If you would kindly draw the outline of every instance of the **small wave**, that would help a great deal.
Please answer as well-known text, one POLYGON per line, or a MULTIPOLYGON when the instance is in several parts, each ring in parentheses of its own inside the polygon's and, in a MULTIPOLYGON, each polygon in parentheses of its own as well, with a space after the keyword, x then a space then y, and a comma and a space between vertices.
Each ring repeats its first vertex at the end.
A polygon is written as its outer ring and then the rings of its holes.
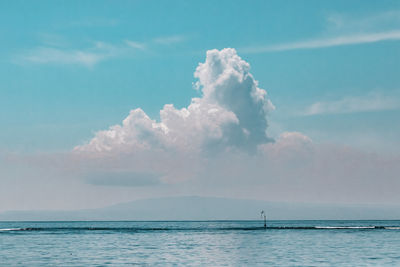
POLYGON ((381 227, 379 226, 315 226, 316 229, 381 229, 381 227))
POLYGON ((3 228, 5 229, 0 229, 0 231, 20 231, 24 229, 21 228, 3 228))
POLYGON ((392 230, 400 230, 400 227, 384 227, 385 229, 392 230))

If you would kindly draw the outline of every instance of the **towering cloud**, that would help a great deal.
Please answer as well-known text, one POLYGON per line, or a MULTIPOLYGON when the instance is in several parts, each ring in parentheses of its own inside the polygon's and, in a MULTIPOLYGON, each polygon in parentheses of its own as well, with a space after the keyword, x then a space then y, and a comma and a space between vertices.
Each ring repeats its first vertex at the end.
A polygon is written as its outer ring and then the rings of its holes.
POLYGON ((123 120, 122 125, 114 125, 107 130, 98 132, 89 143, 75 148, 76 151, 91 152, 129 152, 147 150, 174 151, 187 151, 205 152, 212 150, 224 151, 233 148, 244 150, 253 150, 259 145, 272 141, 267 135, 267 113, 274 108, 272 104, 268 99, 266 91, 258 87, 258 83, 249 72, 251 66, 238 56, 235 49, 227 48, 220 51, 216 50, 207 51, 206 61, 198 66, 194 74, 198 81, 195 86, 201 91, 201 97, 192 99, 191 103, 187 108, 177 109, 171 104, 166 104, 160 112, 160 121, 158 122, 148 117, 140 108, 132 110, 128 116, 123 120))

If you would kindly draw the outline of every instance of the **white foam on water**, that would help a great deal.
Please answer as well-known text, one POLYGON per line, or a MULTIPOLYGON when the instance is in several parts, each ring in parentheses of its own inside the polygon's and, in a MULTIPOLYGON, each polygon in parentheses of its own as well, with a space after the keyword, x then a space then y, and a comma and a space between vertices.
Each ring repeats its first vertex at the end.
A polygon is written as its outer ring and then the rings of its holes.
POLYGON ((315 226, 316 229, 373 229, 376 227, 374 226, 315 226))
POLYGON ((392 230, 400 230, 400 227, 384 227, 385 229, 392 230))
POLYGON ((0 229, 0 231, 19 231, 24 229, 18 228, 3 228, 5 229, 0 229))

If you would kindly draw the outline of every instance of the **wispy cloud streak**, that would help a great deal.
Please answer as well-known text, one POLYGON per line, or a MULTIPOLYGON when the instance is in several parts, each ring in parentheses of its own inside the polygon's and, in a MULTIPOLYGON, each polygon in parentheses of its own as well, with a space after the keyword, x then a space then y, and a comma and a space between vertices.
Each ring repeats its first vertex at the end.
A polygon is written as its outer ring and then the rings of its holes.
POLYGON ((342 99, 336 101, 324 102, 317 102, 309 106, 302 114, 306 116, 324 114, 342 114, 346 113, 367 112, 371 111, 392 110, 400 108, 400 101, 393 97, 385 96, 375 93, 371 93, 367 95, 359 97, 346 97, 342 99))
POLYGON ((24 64, 28 63, 35 64, 52 64, 75 65, 81 65, 90 68, 103 61, 118 56, 121 52, 121 47, 102 42, 95 42, 91 47, 85 48, 75 48, 77 49, 54 46, 41 46, 30 49, 19 55, 14 58, 14 62, 18 64, 24 64))
POLYGON ((39 64, 72 64, 83 65, 87 67, 92 67, 101 61, 107 58, 109 56, 103 53, 97 52, 92 52, 81 50, 64 50, 55 48, 45 47, 40 47, 31 51, 27 54, 20 57, 18 61, 21 61, 39 64))
POLYGON ((155 38, 153 41, 156 43, 164 45, 167 45, 179 43, 183 42, 185 39, 185 37, 181 35, 174 35, 170 36, 167 36, 155 38))
POLYGON ((27 50, 20 54, 14 57, 13 62, 17 64, 24 64, 28 63, 35 64, 50 64, 73 65, 79 65, 91 68, 103 61, 118 57, 126 56, 133 53, 136 50, 150 50, 155 49, 160 46, 169 46, 186 40, 185 36, 179 35, 169 36, 156 38, 147 42, 140 42, 132 40, 124 40, 123 42, 113 43, 107 43, 99 41, 93 43, 92 46, 84 48, 67 48, 62 37, 54 35, 42 34, 45 37, 44 44, 27 50))
POLYGON ((360 34, 346 35, 328 38, 314 39, 303 41, 273 45, 259 46, 247 47, 239 50, 244 53, 258 53, 269 52, 282 51, 304 49, 311 49, 324 48, 338 46, 351 45, 368 43, 372 43, 384 41, 396 40, 400 40, 400 30, 395 30, 391 31, 374 33, 366 33, 360 34))
POLYGON ((145 43, 138 42, 136 41, 126 40, 125 43, 130 47, 139 49, 144 50, 147 48, 147 47, 145 43))

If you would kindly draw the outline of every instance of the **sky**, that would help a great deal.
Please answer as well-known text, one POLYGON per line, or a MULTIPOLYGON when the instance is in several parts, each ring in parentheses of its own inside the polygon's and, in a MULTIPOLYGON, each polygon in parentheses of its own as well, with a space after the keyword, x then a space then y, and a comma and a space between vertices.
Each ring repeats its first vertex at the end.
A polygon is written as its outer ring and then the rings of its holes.
POLYGON ((360 203, 397 204, 400 200, 400 1, 216 1, 2 1, 0 5, 0 211, 20 209, 74 209, 102 207, 121 202, 144 198, 193 195, 311 203, 360 203))

